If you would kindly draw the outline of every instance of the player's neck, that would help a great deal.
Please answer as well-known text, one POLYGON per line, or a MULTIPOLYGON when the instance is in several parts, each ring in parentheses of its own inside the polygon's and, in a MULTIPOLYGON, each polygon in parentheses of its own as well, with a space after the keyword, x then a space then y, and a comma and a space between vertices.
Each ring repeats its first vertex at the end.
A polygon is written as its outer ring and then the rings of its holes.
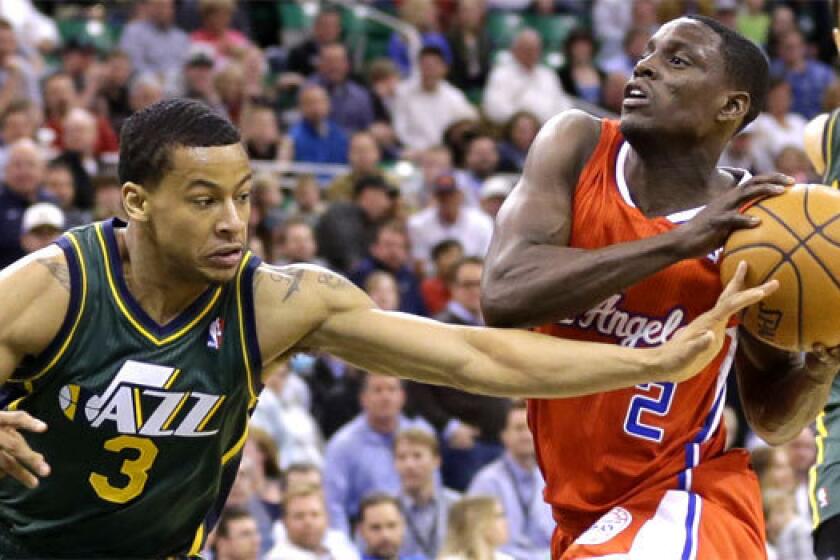
POLYGON ((144 239, 144 234, 139 227, 130 224, 124 230, 124 234, 114 231, 122 261, 123 277, 128 288, 134 298, 148 315, 159 324, 165 324, 175 318, 208 288, 207 282, 189 281, 172 272, 156 249, 156 245, 144 239))
POLYGON ((718 149, 710 149, 699 146, 694 150, 683 148, 674 150, 661 147, 652 150, 646 146, 638 150, 631 146, 623 170, 625 179, 635 204, 648 216, 661 216, 704 205, 716 194, 731 184, 731 177, 719 171, 717 165, 720 155, 718 149))

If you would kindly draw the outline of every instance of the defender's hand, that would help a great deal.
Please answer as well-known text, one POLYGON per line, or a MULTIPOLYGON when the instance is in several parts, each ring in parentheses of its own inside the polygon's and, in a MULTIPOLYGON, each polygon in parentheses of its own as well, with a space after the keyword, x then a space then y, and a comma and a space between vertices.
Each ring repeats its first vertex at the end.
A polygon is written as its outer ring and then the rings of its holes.
POLYGON ((741 186, 732 188, 724 194, 717 197, 692 219, 675 230, 679 238, 677 250, 686 258, 701 257, 714 251, 723 246, 730 234, 735 230, 756 227, 761 223, 759 219, 742 214, 740 209, 749 202, 760 198, 782 194, 785 188, 794 184, 795 180, 788 176, 776 173, 754 177, 741 186))
POLYGON ((724 342, 726 325, 732 315, 762 299, 776 290, 779 284, 776 279, 751 289, 744 289, 744 280, 748 267, 744 261, 739 263, 735 274, 719 297, 715 307, 701 315, 680 331, 669 341, 657 349, 662 352, 659 363, 665 381, 679 382, 689 378, 700 372, 719 352, 724 342))
POLYGON ((38 484, 38 477, 47 476, 50 472, 50 468, 41 454, 32 450, 19 432, 20 429, 36 432, 44 432, 48 428, 45 423, 36 419, 25 412, 19 411, 9 412, 0 412, 0 476, 10 475, 29 488, 35 488, 38 484))

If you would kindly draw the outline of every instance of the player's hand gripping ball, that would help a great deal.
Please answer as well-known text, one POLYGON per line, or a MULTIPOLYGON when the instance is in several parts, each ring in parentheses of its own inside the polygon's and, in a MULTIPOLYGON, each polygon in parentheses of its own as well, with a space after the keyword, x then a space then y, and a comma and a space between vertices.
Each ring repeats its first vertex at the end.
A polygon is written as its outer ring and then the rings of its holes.
POLYGON ((770 296, 745 310, 741 319, 743 325, 751 334, 776 347, 789 351, 812 351, 817 344, 832 347, 840 345, 840 191, 821 185, 795 185, 783 194, 758 201, 745 210, 745 214, 760 217, 761 223, 757 228, 737 230, 727 239, 721 261, 721 277, 724 284, 733 276, 739 261, 743 260, 750 264, 745 283, 748 288, 776 278, 781 286, 770 296))

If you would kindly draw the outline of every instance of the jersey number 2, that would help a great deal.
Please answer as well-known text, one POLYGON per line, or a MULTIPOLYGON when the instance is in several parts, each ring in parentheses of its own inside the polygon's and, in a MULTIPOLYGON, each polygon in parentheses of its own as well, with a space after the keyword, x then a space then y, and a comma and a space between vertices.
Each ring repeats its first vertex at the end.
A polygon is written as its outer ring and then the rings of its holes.
POLYGON ((631 436, 659 443, 663 440, 664 432, 662 428, 645 423, 642 414, 646 412, 661 417, 667 415, 671 406, 675 390, 675 384, 668 382, 639 385, 637 388, 646 391, 647 395, 636 395, 631 398, 624 426, 625 432, 631 436))
POLYGON ((91 473, 88 480, 98 496, 104 500, 115 503, 124 504, 141 494, 148 479, 148 471, 151 467, 158 453, 158 449, 152 440, 134 436, 122 435, 108 440, 103 444, 106 450, 119 453, 126 449, 137 453, 136 457, 125 459, 119 471, 128 478, 128 482, 123 486, 113 486, 107 476, 97 473, 91 473))

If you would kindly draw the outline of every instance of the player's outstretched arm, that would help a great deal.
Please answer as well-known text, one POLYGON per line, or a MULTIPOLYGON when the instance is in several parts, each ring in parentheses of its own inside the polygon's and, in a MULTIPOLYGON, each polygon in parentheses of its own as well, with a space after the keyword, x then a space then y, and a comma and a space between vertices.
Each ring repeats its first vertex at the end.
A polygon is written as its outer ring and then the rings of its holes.
MULTIPOLYGON (((40 354, 58 333, 69 303, 70 295, 70 281, 65 258, 59 247, 52 246, 32 254, 0 271, 0 294, 4 295, 0 303, 0 384, 5 383, 25 356, 34 356, 40 354)), ((44 431, 47 425, 22 411, 1 411, 0 416, 0 476, 10 475, 29 487, 37 486, 37 476, 46 476, 49 472, 49 467, 42 455, 31 450, 19 430, 44 431)))
POLYGON ((721 297, 716 307, 687 327, 672 341, 656 349, 636 349, 558 339, 525 331, 453 326, 405 314, 376 310, 366 294, 338 275, 322 269, 300 268, 295 271, 298 283, 292 292, 293 279, 278 281, 275 299, 280 302, 278 316, 290 317, 304 313, 319 317, 318 322, 296 347, 315 349, 332 353, 364 369, 433 384, 449 385, 475 393, 521 397, 567 397, 617 389, 654 381, 681 381, 697 372, 717 354, 724 338, 723 330, 729 317, 740 309, 757 301, 776 288, 774 284, 748 290, 743 290, 743 269, 721 297))

